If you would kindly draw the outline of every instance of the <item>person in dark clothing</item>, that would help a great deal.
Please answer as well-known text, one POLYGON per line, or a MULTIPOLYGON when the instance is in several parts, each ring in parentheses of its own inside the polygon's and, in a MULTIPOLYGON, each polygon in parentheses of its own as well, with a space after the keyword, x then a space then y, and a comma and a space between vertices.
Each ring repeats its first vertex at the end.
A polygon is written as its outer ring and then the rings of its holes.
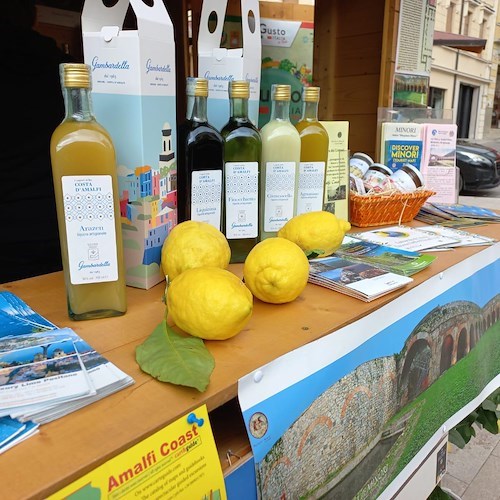
POLYGON ((72 58, 59 49, 53 39, 40 34, 33 29, 36 18, 35 0, 8 0, 1 5, 0 24, 0 59, 2 63, 2 75, 0 82, 4 123, 0 153, 0 223, 1 245, 0 283, 62 270, 50 157, 50 139, 54 130, 64 117, 64 105, 59 76, 59 63, 74 62, 72 58))

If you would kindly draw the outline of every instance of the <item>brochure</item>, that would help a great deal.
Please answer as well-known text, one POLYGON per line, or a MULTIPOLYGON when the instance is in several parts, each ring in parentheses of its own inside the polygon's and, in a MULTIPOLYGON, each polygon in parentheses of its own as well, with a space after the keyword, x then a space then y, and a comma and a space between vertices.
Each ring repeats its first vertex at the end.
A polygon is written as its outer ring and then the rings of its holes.
POLYGON ((31 421, 23 423, 15 419, 8 417, 0 417, 0 454, 17 444, 25 440, 29 437, 37 433, 39 429, 39 424, 31 421))
POLYGON ((428 267, 436 258, 436 256, 390 247, 352 237, 346 235, 340 247, 335 253, 336 256, 369 264, 374 266, 391 272, 408 276, 412 275, 428 267))
POLYGON ((458 240, 449 244, 446 247, 453 248, 467 246, 476 246, 491 245, 497 241, 493 238, 479 235, 456 228, 439 225, 430 225, 425 227, 425 231, 433 233, 437 235, 446 236, 458 240))
POLYGON ((478 219, 493 222, 500 222, 500 214, 486 208, 476 206, 459 204, 432 203, 432 206, 442 211, 455 217, 464 217, 478 219))
POLYGON ((485 224, 491 222, 500 222, 500 215, 491 210, 476 206, 457 204, 449 204, 432 202, 426 202, 420 209, 415 219, 430 224, 438 224, 450 227, 462 228, 485 224))
POLYGON ((58 328, 33 310, 20 298, 8 291, 0 291, 0 415, 28 425, 32 420, 35 425, 49 422, 100 399, 134 383, 133 379, 96 351, 70 328, 58 328))
POLYGON ((420 170, 423 157, 423 150, 424 124, 418 123, 384 122, 381 127, 381 131, 380 162, 388 167, 394 172, 403 166, 403 164, 410 164, 420 170))
POLYGON ((333 255, 325 258, 310 260, 309 282, 318 285, 331 289, 367 302, 371 301, 394 290, 401 288, 414 280, 410 277, 394 273, 367 263, 359 262, 333 255))
POLYGON ((36 404, 60 402, 78 397, 95 394, 95 390, 92 385, 86 370, 76 349, 74 342, 75 335, 68 328, 46 332, 26 335, 7 336, 0 338, 0 415, 9 415, 12 409, 36 404))
POLYGON ((350 233, 350 236, 382 245, 405 250, 416 252, 433 249, 441 249, 452 243, 459 241, 459 239, 433 233, 427 231, 423 228, 416 228, 403 225, 399 225, 355 233, 350 233))

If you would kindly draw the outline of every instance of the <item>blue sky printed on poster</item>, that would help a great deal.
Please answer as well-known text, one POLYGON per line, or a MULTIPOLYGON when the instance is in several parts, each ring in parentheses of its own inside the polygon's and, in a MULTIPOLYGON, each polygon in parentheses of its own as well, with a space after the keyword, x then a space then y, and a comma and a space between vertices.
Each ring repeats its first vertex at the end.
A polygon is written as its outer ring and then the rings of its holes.
MULTIPOLYGON (((370 360, 400 352, 412 331, 423 318, 436 307, 452 302, 462 300, 472 302, 482 307, 498 293, 498 283, 500 283, 500 266, 494 261, 463 280, 377 333, 347 354, 285 389, 249 408, 242 408, 244 420, 248 429, 251 416, 257 411, 265 414, 268 420, 268 428, 266 433, 261 439, 256 439, 249 432, 249 437, 255 461, 260 462, 276 442, 302 413, 329 387, 360 365, 370 360)), ((314 360, 304 356, 304 363, 314 364, 314 360)), ((383 307, 391 307, 391 303, 383 307)))

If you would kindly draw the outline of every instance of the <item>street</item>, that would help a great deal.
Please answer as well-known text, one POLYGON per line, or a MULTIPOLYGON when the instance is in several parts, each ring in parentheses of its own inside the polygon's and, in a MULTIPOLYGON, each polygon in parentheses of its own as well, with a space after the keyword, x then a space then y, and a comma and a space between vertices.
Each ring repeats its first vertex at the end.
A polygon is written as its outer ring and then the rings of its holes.
MULTIPOLYGON (((495 188, 472 192, 468 192, 464 195, 459 195, 459 202, 468 205, 473 205, 500 211, 500 185, 495 188)), ((491 128, 484 139, 474 140, 476 142, 492 147, 499 151, 500 151, 500 129, 496 128, 491 128)))

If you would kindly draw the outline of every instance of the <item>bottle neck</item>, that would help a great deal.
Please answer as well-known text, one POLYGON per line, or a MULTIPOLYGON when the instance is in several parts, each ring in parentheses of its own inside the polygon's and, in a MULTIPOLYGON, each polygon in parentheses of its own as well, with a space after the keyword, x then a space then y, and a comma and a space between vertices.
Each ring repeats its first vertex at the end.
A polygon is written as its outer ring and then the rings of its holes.
POLYGON ((89 88, 73 87, 64 87, 64 97, 66 113, 65 118, 66 120, 70 119, 78 121, 89 121, 96 120, 93 111, 91 96, 91 91, 89 88))
POLYGON ((207 97, 203 96, 195 96, 192 109, 191 118, 193 121, 200 122, 207 122, 207 97))
POLYGON ((313 121, 318 121, 318 108, 319 102, 304 101, 303 104, 302 120, 313 121))
POLYGON ((290 107, 290 101, 276 100, 272 100, 271 115, 270 120, 277 120, 290 121, 289 111, 290 107))
POLYGON ((235 97, 230 99, 230 117, 237 119, 243 119, 248 118, 248 99, 244 98, 237 98, 235 97))
POLYGON ((195 97, 192 95, 187 95, 186 104, 186 119, 189 120, 193 117, 192 116, 194 104, 195 97))

